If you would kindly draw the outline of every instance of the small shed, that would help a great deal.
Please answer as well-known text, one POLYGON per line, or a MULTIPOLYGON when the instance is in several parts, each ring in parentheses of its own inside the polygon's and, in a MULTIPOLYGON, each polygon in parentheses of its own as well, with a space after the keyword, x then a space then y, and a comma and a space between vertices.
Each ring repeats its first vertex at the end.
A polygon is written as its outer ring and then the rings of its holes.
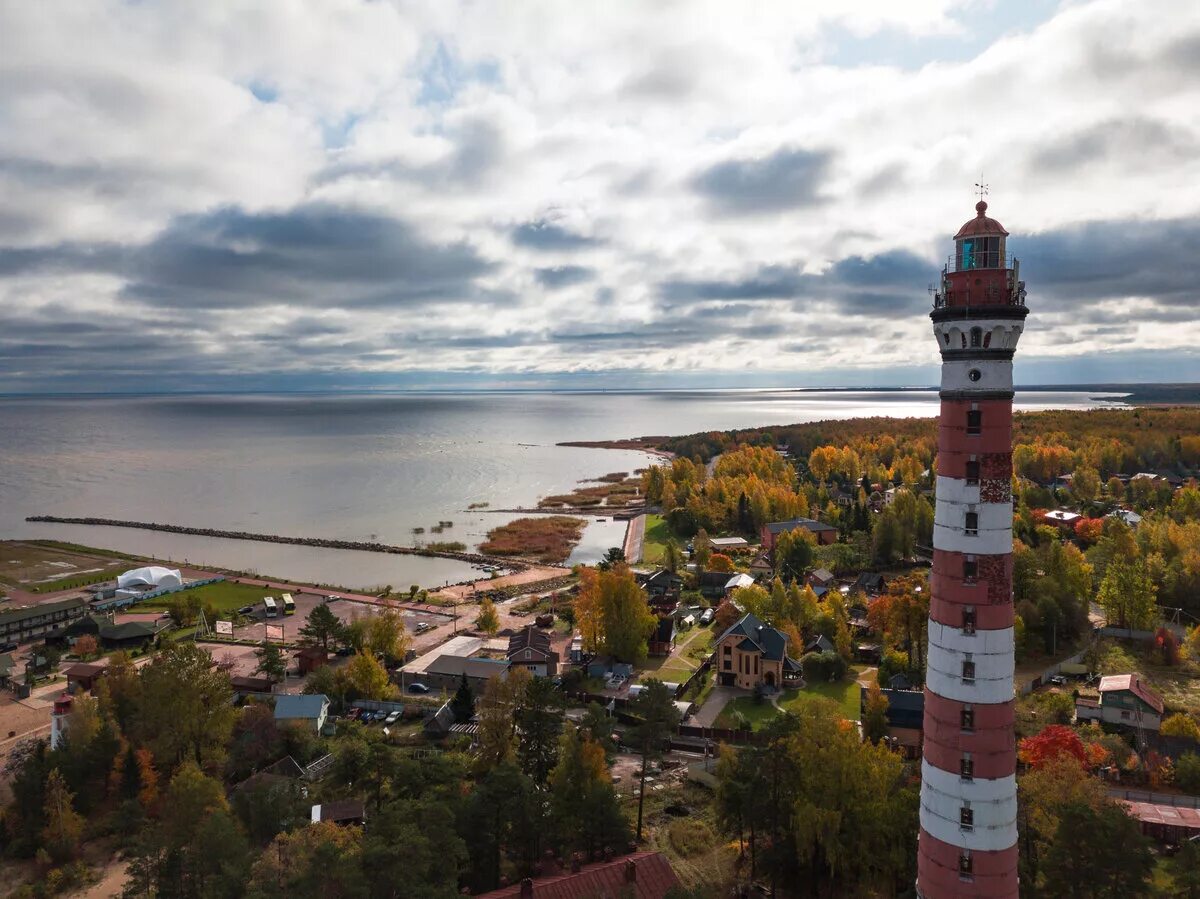
POLYGON ((73 693, 80 691, 91 692, 100 678, 106 673, 106 667, 101 665, 86 663, 76 663, 64 669, 62 673, 67 677, 68 690, 73 693))
POLYGON ((296 655, 298 670, 300 675, 304 676, 327 664, 329 655, 324 648, 315 646, 301 648, 296 655))
POLYGON ((365 805, 362 800, 354 799, 334 801, 312 806, 311 811, 311 823, 329 822, 340 825, 365 825, 366 815, 365 805))

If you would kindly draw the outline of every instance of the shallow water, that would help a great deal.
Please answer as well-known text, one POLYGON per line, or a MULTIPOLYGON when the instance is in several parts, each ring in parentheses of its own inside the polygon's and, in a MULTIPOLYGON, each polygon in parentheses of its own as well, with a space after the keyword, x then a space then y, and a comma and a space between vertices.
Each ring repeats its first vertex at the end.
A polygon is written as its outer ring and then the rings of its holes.
MULTIPOLYGON (((373 554, 104 528, 25 523, 26 515, 96 516, 259 532, 408 544, 422 540, 460 540, 474 548, 487 530, 515 516, 467 509, 470 503, 487 502, 493 508, 532 507, 541 496, 568 491, 581 479, 645 466, 651 457, 639 452, 555 446, 559 441, 612 439, 874 415, 927 416, 937 413, 935 390, 896 391, 685 391, 651 392, 497 392, 346 395, 228 395, 206 396, 0 397, 0 537, 48 537, 199 564, 212 564, 345 587, 437 585, 470 577, 471 567, 452 560, 373 554), (428 531, 441 520, 454 521, 440 536, 428 531)), ((591 561, 621 541, 625 524, 611 521, 591 523, 570 561, 591 561)), ((1081 408, 1109 403, 1112 395, 1040 392, 1017 395, 1017 408, 1081 408)))

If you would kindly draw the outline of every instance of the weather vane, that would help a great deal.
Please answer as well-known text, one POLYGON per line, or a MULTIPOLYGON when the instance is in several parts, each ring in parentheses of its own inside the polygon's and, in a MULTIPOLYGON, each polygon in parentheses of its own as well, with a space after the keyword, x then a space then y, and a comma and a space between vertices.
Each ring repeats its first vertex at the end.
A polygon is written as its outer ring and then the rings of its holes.
POLYGON ((985 195, 989 194, 989 189, 988 184, 982 182, 982 173, 980 182, 976 182, 974 186, 977 193, 981 202, 985 195))

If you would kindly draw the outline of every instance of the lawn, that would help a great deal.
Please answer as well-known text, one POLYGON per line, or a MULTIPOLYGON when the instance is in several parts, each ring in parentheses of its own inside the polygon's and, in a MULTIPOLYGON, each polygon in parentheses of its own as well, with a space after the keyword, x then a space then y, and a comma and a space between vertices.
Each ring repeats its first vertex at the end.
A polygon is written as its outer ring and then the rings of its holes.
POLYGON ((230 581, 221 581, 215 583, 158 597, 136 605, 134 609, 167 609, 174 599, 192 594, 198 597, 202 603, 211 603, 219 613, 231 612, 243 606, 261 604, 264 597, 270 595, 279 596, 279 591, 269 591, 260 586, 247 585, 230 581))
POLYGON ((651 677, 670 682, 683 683, 693 674, 700 664, 711 652, 713 633, 710 627, 697 627, 685 632, 678 638, 675 652, 670 657, 650 659, 639 670, 639 681, 644 681, 651 677))
POLYGON ((647 563, 658 563, 662 558, 667 544, 673 537, 663 516, 649 513, 646 517, 642 554, 642 560, 647 563))
POLYGON ((823 683, 809 684, 802 690, 787 690, 780 699, 780 706, 793 710, 816 695, 833 701, 838 705, 843 717, 853 721, 860 720, 860 688, 856 681, 858 670, 851 668, 847 673, 846 678, 836 683, 823 683))
MULTIPOLYGON (((804 689, 788 689, 779 695, 777 702, 780 708, 790 711, 797 711, 806 703, 818 697, 834 702, 845 719, 857 722, 860 716, 859 686, 856 681, 857 670, 852 668, 847 673, 846 679, 837 683, 823 683, 807 685, 804 689)), ((779 712, 767 699, 759 705, 752 696, 743 696, 730 701, 716 719, 715 726, 719 728, 733 728, 735 724, 734 714, 739 711, 747 718, 753 730, 759 730, 779 712)))

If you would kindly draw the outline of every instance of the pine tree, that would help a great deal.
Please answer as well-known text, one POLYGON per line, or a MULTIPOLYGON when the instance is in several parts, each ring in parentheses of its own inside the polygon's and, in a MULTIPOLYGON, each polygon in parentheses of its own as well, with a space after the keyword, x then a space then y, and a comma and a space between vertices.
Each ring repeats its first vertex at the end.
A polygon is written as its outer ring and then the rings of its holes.
POLYGON ((461 677, 460 684, 451 702, 451 708, 457 722, 468 722, 474 715, 474 695, 464 672, 461 677))

